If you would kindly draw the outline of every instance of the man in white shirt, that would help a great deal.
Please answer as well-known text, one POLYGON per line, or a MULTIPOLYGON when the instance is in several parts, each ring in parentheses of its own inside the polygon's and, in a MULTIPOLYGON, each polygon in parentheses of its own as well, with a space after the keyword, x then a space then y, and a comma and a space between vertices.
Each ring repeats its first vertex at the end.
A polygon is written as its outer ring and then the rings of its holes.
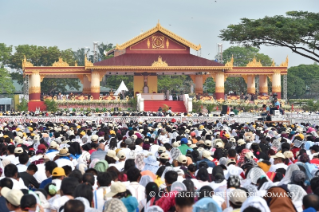
POLYGON ((116 167, 120 172, 123 170, 125 164, 126 156, 125 152, 121 150, 117 153, 117 157, 120 159, 115 163, 117 164, 110 164, 111 167, 112 165, 116 167))
POLYGON ((25 152, 23 152, 23 153, 19 155, 19 164, 17 166, 18 172, 25 172, 27 169, 27 164, 29 160, 29 157, 27 153, 25 152))
POLYGON ((12 189, 19 189, 17 190, 23 189, 27 189, 27 188, 24 183, 24 181, 20 178, 18 176, 18 170, 15 164, 9 164, 5 167, 4 172, 5 177, 12 179, 13 185, 12 189))
POLYGON ((135 141, 135 145, 136 147, 135 151, 138 155, 138 153, 142 153, 143 151, 143 147, 142 149, 143 144, 143 140, 141 138, 137 138, 135 141))
POLYGON ((127 176, 130 183, 127 187, 127 189, 131 192, 132 196, 136 198, 138 202, 139 211, 141 211, 142 210, 145 199, 145 187, 139 184, 139 181, 141 177, 140 171, 137 168, 133 167, 127 171, 127 176))
POLYGON ((110 192, 110 189, 112 177, 109 173, 105 172, 101 172, 103 173, 99 173, 97 177, 97 183, 98 187, 93 193, 94 208, 98 210, 98 211, 102 211, 106 200, 112 199, 106 197, 106 194, 110 192))
POLYGON ((13 145, 9 145, 8 148, 8 155, 2 158, 5 159, 10 160, 11 163, 15 164, 16 160, 16 157, 14 153, 15 149, 15 146, 13 145))
POLYGON ((49 149, 46 154, 47 158, 48 157, 52 162, 53 160, 57 154, 58 153, 58 149, 57 151, 59 145, 54 141, 53 140, 50 144, 49 149))
POLYGON ((72 162, 70 157, 70 153, 68 153, 68 149, 66 148, 62 148, 64 149, 61 149, 57 155, 60 158, 56 160, 55 161, 58 167, 69 166, 74 170, 75 167, 74 166, 73 162, 72 162))
POLYGON ((269 170, 271 172, 276 172, 276 170, 280 168, 284 168, 286 171, 288 166, 284 163, 285 156, 280 152, 279 152, 275 155, 270 157, 274 159, 274 164, 272 165, 271 166, 269 170))

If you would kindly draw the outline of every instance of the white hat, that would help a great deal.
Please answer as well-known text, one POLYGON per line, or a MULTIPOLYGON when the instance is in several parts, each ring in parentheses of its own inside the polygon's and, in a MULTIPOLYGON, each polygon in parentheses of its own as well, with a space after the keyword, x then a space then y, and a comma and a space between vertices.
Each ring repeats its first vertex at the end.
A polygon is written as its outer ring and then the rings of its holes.
POLYGON ((116 152, 113 150, 108 150, 107 156, 108 156, 116 160, 117 161, 120 159, 116 156, 116 152))
POLYGON ((99 139, 98 135, 92 135, 91 137, 91 141, 98 141, 98 137, 99 139))
POLYGON ((58 144, 54 141, 53 140, 50 144, 49 148, 57 148, 58 146, 58 144))
POLYGON ((179 143, 177 142, 173 142, 172 147, 178 147, 179 145, 179 143))
POLYGON ((178 162, 183 164, 186 163, 187 163, 187 157, 184 155, 179 155, 177 161, 178 159, 178 162))
POLYGON ((238 146, 241 146, 246 144, 246 143, 243 139, 239 139, 237 143, 238 146))
POLYGON ((1 195, 9 202, 13 205, 16 206, 20 206, 20 202, 23 195, 24 195, 21 190, 16 189, 12 189, 12 190, 6 187, 3 187, 1 190, 1 195))
POLYGON ((212 158, 210 152, 206 150, 204 150, 202 154, 202 158, 203 157, 211 161, 214 159, 212 158))
POLYGON ((14 149, 14 153, 17 154, 23 153, 23 148, 21 147, 17 147, 14 149))
POLYGON ((166 148, 162 146, 161 145, 158 149, 158 152, 166 152, 166 148))
POLYGON ((277 152, 279 153, 275 153, 277 154, 273 156, 270 156, 275 159, 276 158, 281 158, 285 159, 287 157, 283 156, 285 155, 280 152, 277 152))
POLYGON ((126 157, 126 155, 124 151, 120 150, 117 154, 117 157, 120 159, 125 159, 126 157))
POLYGON ((209 140, 205 140, 205 143, 204 143, 206 146, 211 147, 212 146, 212 142, 209 140))
POLYGON ((162 153, 160 156, 161 159, 169 159, 169 157, 168 153, 162 153))
POLYGON ((119 193, 122 193, 126 191, 126 187, 124 183, 120 182, 113 182, 111 186, 110 192, 105 195, 107 197, 112 197, 119 193))

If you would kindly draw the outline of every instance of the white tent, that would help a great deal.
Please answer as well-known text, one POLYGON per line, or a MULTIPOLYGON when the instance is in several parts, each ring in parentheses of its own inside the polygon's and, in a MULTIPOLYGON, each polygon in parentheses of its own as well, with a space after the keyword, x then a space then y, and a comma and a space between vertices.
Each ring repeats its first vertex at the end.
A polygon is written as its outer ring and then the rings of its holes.
POLYGON ((119 87, 116 91, 114 95, 118 95, 123 91, 128 91, 128 90, 126 86, 123 81, 122 81, 119 87))

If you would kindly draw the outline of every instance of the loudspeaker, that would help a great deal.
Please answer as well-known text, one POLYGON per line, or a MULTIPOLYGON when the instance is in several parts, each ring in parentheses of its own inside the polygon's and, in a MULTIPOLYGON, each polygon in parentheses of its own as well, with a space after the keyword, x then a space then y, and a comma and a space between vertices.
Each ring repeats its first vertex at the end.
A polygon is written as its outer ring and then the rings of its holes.
POLYGON ((222 105, 222 109, 221 114, 227 114, 227 107, 229 106, 225 105, 222 105))

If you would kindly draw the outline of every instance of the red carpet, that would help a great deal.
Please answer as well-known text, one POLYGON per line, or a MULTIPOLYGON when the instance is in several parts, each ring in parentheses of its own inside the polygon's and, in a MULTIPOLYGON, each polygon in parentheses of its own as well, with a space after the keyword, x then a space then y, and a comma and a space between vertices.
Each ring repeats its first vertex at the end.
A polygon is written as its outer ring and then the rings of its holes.
POLYGON ((158 111, 159 107, 162 107, 162 109, 164 104, 165 104, 169 107, 171 107, 172 112, 187 112, 185 107, 183 101, 163 101, 159 100, 155 101, 156 100, 152 101, 147 100, 149 101, 144 101, 144 111, 149 111, 153 112, 158 111))

